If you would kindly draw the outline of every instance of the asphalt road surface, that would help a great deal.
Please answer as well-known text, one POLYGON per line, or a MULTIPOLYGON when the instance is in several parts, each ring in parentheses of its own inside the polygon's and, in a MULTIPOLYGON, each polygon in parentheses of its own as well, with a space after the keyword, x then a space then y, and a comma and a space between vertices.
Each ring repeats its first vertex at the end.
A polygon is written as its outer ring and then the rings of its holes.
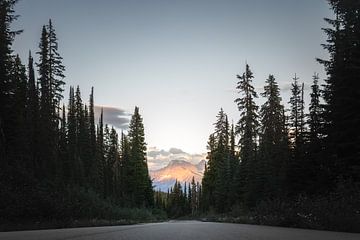
POLYGON ((0 240, 71 240, 82 240, 86 239, 95 240, 152 240, 178 240, 182 239, 187 240, 263 240, 343 240, 360 240, 360 234, 356 234, 335 232, 309 230, 289 228, 237 224, 223 223, 217 223, 193 221, 169 221, 171 222, 143 224, 123 226, 98 227, 47 230, 6 232, 0 232, 0 240))

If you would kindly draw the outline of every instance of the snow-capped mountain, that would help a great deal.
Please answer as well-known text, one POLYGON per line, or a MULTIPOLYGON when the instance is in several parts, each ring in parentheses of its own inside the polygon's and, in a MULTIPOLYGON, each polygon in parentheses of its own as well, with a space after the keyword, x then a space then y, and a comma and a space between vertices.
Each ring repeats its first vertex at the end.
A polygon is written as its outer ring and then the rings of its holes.
POLYGON ((182 160, 171 160, 166 167, 156 170, 150 172, 151 177, 153 180, 153 184, 156 190, 160 189, 162 191, 166 192, 169 188, 173 186, 176 180, 180 181, 182 184, 186 182, 189 184, 194 176, 195 182, 201 182, 203 175, 205 164, 205 160, 201 160, 198 164, 193 164, 189 162, 182 160))

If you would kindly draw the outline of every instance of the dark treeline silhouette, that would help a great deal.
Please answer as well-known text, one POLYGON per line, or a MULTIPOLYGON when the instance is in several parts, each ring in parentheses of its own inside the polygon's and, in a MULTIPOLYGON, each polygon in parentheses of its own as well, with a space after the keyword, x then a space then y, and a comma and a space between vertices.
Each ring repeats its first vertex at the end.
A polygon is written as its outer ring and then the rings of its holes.
POLYGON ((186 216, 197 216, 201 213, 200 208, 200 203, 202 188, 199 182, 195 182, 194 176, 192 180, 188 185, 186 182, 182 185, 179 181, 175 181, 174 186, 169 189, 166 193, 159 191, 161 190, 155 192, 155 206, 159 209, 164 210, 169 218, 176 218, 186 216))
POLYGON ((120 139, 114 128, 103 123, 103 112, 95 125, 94 106, 94 89, 92 89, 88 104, 83 102, 80 89, 71 87, 67 106, 62 105, 65 68, 58 50, 58 41, 52 21, 43 26, 38 51, 39 60, 36 64, 37 74, 35 74, 34 60, 30 52, 27 67, 21 62, 20 56, 14 54, 11 48, 14 37, 21 31, 10 31, 10 25, 17 17, 13 10, 16 0, 0 0, 0 146, 0 222, 23 222, 37 220, 96 218, 104 219, 135 218, 131 212, 121 212, 125 208, 152 208, 154 204, 152 182, 149 176, 146 158, 146 145, 144 137, 144 125, 137 106, 131 119, 128 134, 121 133, 120 139))
POLYGON ((360 123, 360 94, 358 84, 360 73, 360 5, 358 1, 349 1, 332 0, 328 1, 336 16, 336 19, 324 19, 332 26, 323 30, 328 36, 327 43, 322 45, 330 54, 330 60, 317 60, 325 66, 328 77, 320 87, 318 74, 314 74, 310 97, 309 111, 305 114, 304 93, 304 86, 296 75, 293 79, 289 104, 290 109, 285 109, 280 96, 280 89, 273 75, 268 76, 261 96, 265 98, 265 103, 259 108, 254 101, 258 96, 252 84, 253 74, 247 64, 243 74, 238 77, 237 89, 239 95, 235 102, 240 113, 240 117, 235 127, 229 125, 226 114, 221 109, 217 117, 214 133, 210 135, 208 145, 208 162, 202 183, 203 191, 201 202, 201 209, 206 212, 231 213, 236 216, 250 215, 255 223, 355 231, 360 230, 360 187, 360 137, 359 127, 360 123), (234 147, 234 134, 239 140, 234 147))
POLYGON ((194 216, 219 216, 230 221, 349 231, 360 231, 360 131, 360 94, 358 84, 360 73, 360 1, 342 0, 327 0, 337 18, 325 19, 331 26, 324 30, 328 37, 327 42, 323 46, 330 54, 330 60, 317 59, 324 66, 327 74, 324 85, 319 85, 319 76, 314 74, 311 88, 309 108, 305 110, 304 85, 295 74, 292 80, 289 109, 285 109, 275 77, 270 74, 260 95, 266 100, 260 107, 256 103, 258 94, 252 84, 254 74, 246 63, 244 74, 237 76, 238 97, 234 100, 240 112, 236 124, 230 124, 226 113, 221 109, 216 117, 215 130, 209 137, 207 161, 202 184, 193 182, 182 185, 178 180, 168 193, 154 192, 148 170, 142 117, 137 106, 130 122, 128 134, 118 134, 114 128, 103 123, 103 112, 99 119, 95 119, 94 106, 94 88, 85 104, 79 87, 70 87, 68 103, 64 104, 63 96, 65 68, 58 50, 58 41, 52 21, 43 26, 37 53, 39 61, 35 64, 30 51, 26 67, 12 49, 12 44, 16 35, 22 32, 11 30, 11 25, 18 17, 14 12, 15 0, 0 0, 0 224, 61 220, 62 224, 79 219, 120 219, 153 220, 166 212, 169 217, 194 216))

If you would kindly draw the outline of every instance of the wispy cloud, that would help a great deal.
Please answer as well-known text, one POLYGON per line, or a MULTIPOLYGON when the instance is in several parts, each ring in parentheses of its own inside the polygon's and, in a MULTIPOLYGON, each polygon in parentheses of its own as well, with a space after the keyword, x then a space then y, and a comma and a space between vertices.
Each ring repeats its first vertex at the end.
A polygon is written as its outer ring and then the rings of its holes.
POLYGON ((131 115, 131 114, 120 108, 111 106, 105 106, 95 105, 94 107, 96 123, 100 117, 101 109, 103 109, 103 113, 104 123, 106 123, 115 127, 123 130, 127 130, 129 123, 131 115))
POLYGON ((147 153, 149 169, 152 170, 160 169, 161 168, 167 166, 168 163, 173 160, 183 160, 194 164, 198 164, 200 161, 205 159, 206 158, 206 154, 191 154, 187 153, 180 149, 176 148, 171 148, 168 150, 158 149, 155 147, 149 147, 147 153))
POLYGON ((169 153, 174 154, 181 154, 186 153, 180 149, 176 148, 170 148, 169 151, 169 153))

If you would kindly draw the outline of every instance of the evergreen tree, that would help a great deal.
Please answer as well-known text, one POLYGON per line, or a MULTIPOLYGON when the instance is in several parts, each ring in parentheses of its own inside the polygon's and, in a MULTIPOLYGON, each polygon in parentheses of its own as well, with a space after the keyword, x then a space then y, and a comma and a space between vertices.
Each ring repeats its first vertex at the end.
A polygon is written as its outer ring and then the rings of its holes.
POLYGON ((18 55, 13 58, 13 63, 12 67, 10 71, 10 75, 11 81, 14 85, 12 100, 9 104, 10 108, 7 113, 12 121, 12 133, 7 136, 7 144, 11 144, 11 153, 9 153, 9 157, 15 162, 17 166, 30 167, 31 165, 29 157, 28 148, 26 118, 26 113, 27 79, 25 67, 22 63, 18 55))
POLYGON ((298 83, 298 78, 295 73, 295 77, 294 76, 293 81, 291 91, 292 94, 290 98, 289 104, 291 105, 290 122, 290 143, 291 143, 290 147, 293 151, 293 155, 297 155, 298 153, 297 148, 300 147, 301 139, 300 133, 301 123, 301 118, 300 120, 302 106, 301 105, 301 88, 299 84, 298 83))
POLYGON ((50 82, 49 78, 48 57, 48 33, 43 25, 41 38, 39 46, 40 50, 38 53, 40 62, 37 65, 39 69, 40 97, 40 126, 41 126, 39 135, 41 144, 42 144, 41 151, 39 152, 40 156, 40 161, 38 165, 39 169, 37 171, 39 177, 47 173, 47 177, 54 176, 54 170, 56 157, 54 128, 52 103, 51 94, 50 82))
POLYGON ((229 162, 228 153, 229 139, 228 122, 227 117, 222 108, 217 116, 217 121, 215 124, 215 131, 214 135, 216 143, 216 148, 213 154, 213 159, 211 169, 214 173, 214 196, 215 203, 215 207, 218 212, 222 212, 226 211, 228 206, 226 205, 227 201, 227 188, 228 172, 229 162))
POLYGON ((260 161, 257 168, 257 174, 261 180, 260 184, 259 195, 262 191, 263 196, 271 197, 280 196, 283 192, 283 186, 285 175, 285 163, 287 160, 287 146, 286 133, 284 134, 284 124, 283 119, 284 107, 281 103, 280 90, 278 85, 273 75, 269 75, 264 88, 264 92, 260 94, 267 99, 261 107, 260 114, 261 121, 260 140, 260 145, 259 149, 260 153, 260 161))
POLYGON ((84 171, 86 183, 87 186, 91 186, 93 178, 92 173, 93 175, 93 161, 92 161, 94 157, 95 156, 90 153, 95 150, 93 148, 92 150, 91 141, 90 125, 89 118, 89 112, 88 107, 85 103, 84 108, 84 115, 83 132, 82 136, 83 148, 83 152, 82 157, 84 165, 84 171))
POLYGON ((65 181, 72 183, 79 183, 76 175, 80 173, 78 167, 79 169, 79 162, 78 164, 79 159, 78 148, 77 130, 76 111, 76 104, 74 92, 74 88, 70 86, 69 98, 67 123, 68 137, 68 159, 64 163, 64 169, 63 167, 65 181))
MULTIPOLYGON (((122 151, 124 150, 122 145, 124 142, 123 137, 123 133, 121 133, 120 145, 119 145, 118 140, 118 136, 116 132, 115 131, 116 137, 116 143, 118 146, 115 148, 117 149, 115 158, 114 169, 113 189, 114 197, 116 200, 118 205, 123 206, 125 202, 124 195, 125 195, 124 188, 125 188, 125 184, 124 180, 125 178, 124 173, 123 157, 123 153, 122 151)), ((161 204, 162 203, 156 202, 156 196, 155 198, 155 206, 160 206, 157 204, 161 204)), ((112 146, 115 146, 115 141, 113 140, 114 145, 112 146)))
POLYGON ((218 212, 225 212, 229 209, 233 201, 233 177, 235 173, 234 169, 237 167, 237 161, 235 155, 235 141, 234 132, 230 133, 227 116, 221 108, 217 116, 217 120, 215 124, 215 129, 214 133, 210 135, 208 145, 208 154, 207 156, 208 162, 206 166, 202 183, 203 183, 204 191, 203 207, 207 210, 210 208, 214 208, 218 212))
POLYGON ((189 207, 189 213, 190 211, 192 215, 194 215, 193 206, 193 204, 192 204, 194 200, 193 197, 193 193, 191 188, 192 186, 189 182, 188 189, 187 200, 189 207))
POLYGON ((328 77, 326 80, 323 92, 323 97, 325 101, 323 117, 324 121, 325 147, 324 152, 326 153, 327 165, 326 167, 330 173, 329 180, 329 185, 334 186, 338 178, 351 179, 359 183, 360 179, 358 172, 360 168, 359 157, 360 149, 360 132, 357 130, 360 123, 360 92, 358 86, 358 77, 360 73, 360 46, 359 41, 360 25, 359 21, 360 7, 358 1, 351 1, 329 0, 329 4, 336 15, 336 19, 326 19, 324 20, 332 26, 324 30, 328 37, 327 43, 322 46, 330 53, 330 60, 319 60, 325 67, 328 77))
POLYGON ((62 60, 58 52, 58 45, 55 32, 50 19, 49 25, 43 26, 39 48, 39 62, 37 65, 39 69, 39 73, 40 91, 41 95, 40 100, 40 120, 41 130, 39 135, 42 146, 40 153, 41 165, 41 174, 45 174, 46 177, 51 178, 56 175, 56 171, 58 152, 58 134, 59 118, 58 113, 60 108, 59 105, 62 98, 64 72, 64 68, 61 62, 62 60))
POLYGON ((89 151, 89 140, 88 115, 87 110, 82 102, 81 93, 79 86, 77 86, 75 94, 75 114, 76 124, 77 154, 77 164, 78 164, 82 174, 79 177, 79 183, 84 184, 89 182, 90 166, 89 160, 90 156, 89 151))
POLYGON ((152 182, 149 176, 146 155, 146 146, 144 132, 144 127, 142 118, 139 112, 139 108, 135 106, 135 110, 130 122, 129 129, 129 134, 130 150, 129 171, 128 176, 130 179, 129 183, 131 191, 130 193, 132 197, 132 203, 139 207, 149 206, 153 206, 153 195, 152 182))
POLYGON ((38 143, 39 125, 39 95, 37 87, 35 80, 35 75, 33 63, 33 59, 29 51, 28 67, 27 100, 27 112, 26 116, 27 120, 28 136, 28 141, 29 153, 32 160, 32 169, 37 169, 36 164, 38 163, 39 141, 38 143))
POLYGON ((118 136, 114 128, 112 126, 111 130, 106 123, 105 127, 104 136, 105 161, 105 163, 103 171, 104 177, 104 196, 106 197, 110 197, 113 195, 114 183, 114 166, 117 161, 118 161, 119 157, 118 136))
POLYGON ((240 80, 237 84, 237 88, 241 96, 234 100, 240 112, 240 118, 236 127, 236 134, 240 136, 239 144, 240 150, 240 167, 237 178, 238 183, 237 187, 239 198, 244 200, 248 204, 255 202, 254 196, 252 194, 254 191, 253 186, 255 183, 256 177, 253 171, 256 162, 257 142, 259 122, 258 121, 258 107, 253 100, 258 97, 252 85, 253 74, 247 64, 246 65, 245 73, 236 77, 240 80))
POLYGON ((227 191, 228 206, 230 207, 235 203, 236 199, 236 193, 235 189, 237 185, 236 184, 236 177, 239 164, 238 157, 235 148, 236 144, 235 143, 235 132, 234 125, 232 122, 230 132, 230 143, 228 157, 228 170, 227 183, 228 188, 227 191))
POLYGON ((97 145, 96 160, 98 168, 97 171, 98 178, 97 179, 98 181, 96 185, 96 188, 98 192, 103 193, 104 185, 104 178, 105 178, 103 169, 105 168, 105 160, 104 153, 105 155, 104 138, 103 118, 103 109, 101 109, 101 112, 97 129, 97 141, 96 139, 97 145))
MULTIPOLYGON (((14 7, 17 1, 18 0, 1 0, 0 3, 0 104, 0 156, 1 160, 8 160, 10 159, 6 157, 6 153, 10 154, 13 143, 9 142, 7 138, 11 135, 13 129, 11 116, 8 115, 8 111, 10 110, 13 99, 14 90, 15 87, 12 81, 11 74, 10 72, 13 64, 12 51, 11 47, 14 40, 15 36, 22 31, 12 31, 10 28, 10 24, 18 18, 18 16, 14 14, 14 7)), ((3 163, 8 163, 7 161, 3 163)))
POLYGON ((168 195, 169 195, 168 199, 167 210, 168 216, 173 217, 178 217, 186 215, 188 213, 186 210, 186 198, 185 189, 183 189, 179 181, 176 180, 174 185, 170 190, 168 195))
POLYGON ((97 169, 98 167, 96 159, 96 147, 97 149, 96 140, 96 132, 95 121, 94 100, 94 89, 92 86, 89 102, 89 120, 88 118, 89 124, 89 138, 90 136, 89 143, 89 162, 90 174, 91 180, 90 178, 90 183, 92 186, 96 185, 98 175, 97 174, 97 169))
MULTIPOLYGON (((114 128, 104 124, 102 110, 96 132, 93 87, 90 96, 89 107, 82 101, 79 87, 70 89, 68 106, 60 106, 64 82, 64 67, 58 49, 57 38, 51 20, 42 29, 38 53, 39 57, 37 82, 36 83, 33 59, 30 52, 28 62, 28 74, 18 55, 12 55, 11 45, 17 32, 10 31, 10 25, 17 17, 12 10, 17 0, 0 0, 0 159, 1 163, 0 174, 0 195, 4 196, 0 204, 0 215, 5 217, 5 221, 57 219, 88 218, 98 214, 113 214, 113 210, 103 209, 104 206, 152 207, 154 203, 154 196, 146 158, 146 146, 144 136, 144 127, 137 107, 130 125, 129 137, 122 134, 120 150, 117 133, 114 128), (85 214, 74 206, 78 203, 85 204, 96 209, 85 214), (110 201, 101 202, 105 198, 110 201)), ((187 199, 190 193, 186 193, 186 189, 182 190, 178 181, 175 188, 181 212, 189 212, 190 205, 187 199)), ((157 205, 165 210, 165 201, 160 192, 157 193, 157 205)))
POLYGON ((58 45, 57 38, 54 27, 53 27, 51 19, 49 19, 49 22, 46 26, 48 41, 48 59, 47 65, 48 63, 49 83, 50 91, 53 107, 55 110, 54 116, 56 114, 56 110, 59 108, 59 104, 62 98, 63 86, 65 83, 63 80, 65 76, 64 75, 65 68, 62 64, 62 58, 58 51, 58 45))
POLYGON ((122 188, 121 197, 123 200, 125 205, 130 206, 131 204, 131 196, 128 195, 131 191, 131 185, 130 181, 133 180, 128 177, 131 172, 130 157, 130 146, 129 141, 127 136, 122 132, 121 135, 121 152, 120 150, 121 156, 121 163, 122 167, 121 178, 122 188))
POLYGON ((195 181, 194 177, 193 176, 191 183, 191 189, 189 184, 189 188, 190 194, 192 196, 189 202, 190 202, 191 209, 191 213, 193 216, 196 215, 196 214, 198 210, 198 190, 195 181))
POLYGON ((202 185, 198 182, 196 183, 197 195, 196 197, 197 201, 197 207, 200 211, 202 209, 202 205, 201 201, 203 193, 202 189, 202 185))
POLYGON ((311 98, 309 108, 309 117, 308 121, 309 129, 309 140, 312 145, 318 145, 321 138, 321 132, 322 122, 321 118, 322 114, 322 108, 320 102, 320 91, 318 83, 319 78, 318 74, 314 74, 313 77, 313 84, 311 87, 312 92, 311 92, 310 96, 311 98))
POLYGON ((318 193, 321 188, 326 184, 327 174, 324 170, 325 163, 324 161, 325 156, 322 151, 324 147, 323 134, 323 125, 324 123, 322 119, 323 113, 323 108, 320 102, 321 92, 318 83, 319 78, 316 72, 313 76, 313 84, 311 87, 309 111, 307 122, 309 129, 309 138, 307 162, 308 164, 307 168, 308 174, 307 178, 310 183, 307 188, 308 193, 313 194, 318 193))
POLYGON ((104 133, 104 154, 103 173, 103 177, 104 181, 103 186, 103 194, 104 198, 105 198, 109 197, 111 193, 110 194, 109 190, 111 187, 111 183, 109 177, 109 176, 111 173, 111 169, 110 171, 109 166, 108 159, 109 161, 110 142, 110 130, 108 124, 105 124, 104 133))
POLYGON ((307 157, 305 145, 306 141, 305 119, 304 108, 304 84, 300 85, 298 83, 298 78, 295 73, 294 81, 291 90, 292 94, 289 103, 291 107, 290 118, 289 116, 290 136, 290 161, 288 165, 287 178, 288 185, 288 189, 290 193, 298 194, 304 191, 307 184, 304 180, 304 176, 307 166, 310 162, 304 162, 308 159, 307 157))
POLYGON ((81 94, 79 86, 77 86, 75 94, 75 112, 76 126, 77 146, 79 156, 82 161, 84 158, 84 153, 86 149, 85 150, 84 144, 85 132, 86 130, 84 125, 85 123, 84 109, 83 108, 84 106, 82 102, 81 94))
MULTIPOLYGON (((25 67, 22 63, 20 58, 17 54, 14 59, 13 67, 11 71, 11 77, 15 87, 14 92, 14 101, 12 106, 12 110, 10 112, 14 113, 13 117, 14 123, 17 129, 18 133, 17 138, 26 138, 27 136, 25 129, 26 112, 27 92, 27 79, 25 67)), ((27 143, 23 140, 17 139, 17 141, 22 141, 22 144, 19 146, 13 146, 15 147, 19 147, 23 148, 27 143)), ((23 152, 19 149, 18 153, 23 152)), ((23 154, 27 154, 25 151, 23 154)))
POLYGON ((64 104, 62 110, 62 114, 60 127, 59 136, 59 151, 60 167, 59 174, 61 176, 58 176, 62 182, 66 184, 69 180, 70 178, 69 174, 70 170, 68 150, 67 133, 66 112, 65 114, 66 109, 64 104))
POLYGON ((215 204, 214 199, 215 177, 215 173, 216 169, 215 167, 216 163, 215 154, 214 154, 216 147, 215 143, 216 145, 214 134, 210 134, 207 146, 208 153, 207 151, 207 157, 206 157, 208 161, 205 165, 205 167, 204 174, 202 179, 203 193, 201 201, 202 203, 202 210, 205 211, 209 210, 210 206, 214 206, 215 204))

